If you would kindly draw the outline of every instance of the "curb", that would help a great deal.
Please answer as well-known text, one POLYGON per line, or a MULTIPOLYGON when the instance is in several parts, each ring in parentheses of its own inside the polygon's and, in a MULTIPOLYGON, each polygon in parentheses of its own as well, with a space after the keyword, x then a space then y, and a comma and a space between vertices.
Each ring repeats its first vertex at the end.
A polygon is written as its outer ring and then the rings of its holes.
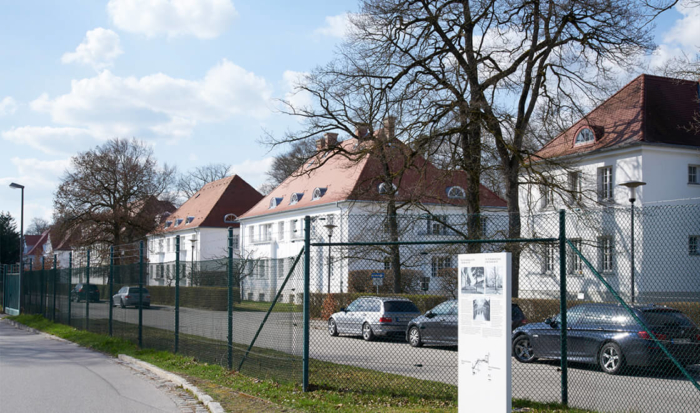
POLYGON ((126 363, 138 366, 147 370, 163 379, 170 381, 193 393, 195 397, 213 413, 225 413, 225 411, 218 402, 214 402, 212 398, 203 392, 183 378, 175 374, 166 371, 146 362, 123 354, 119 354, 118 359, 126 363))

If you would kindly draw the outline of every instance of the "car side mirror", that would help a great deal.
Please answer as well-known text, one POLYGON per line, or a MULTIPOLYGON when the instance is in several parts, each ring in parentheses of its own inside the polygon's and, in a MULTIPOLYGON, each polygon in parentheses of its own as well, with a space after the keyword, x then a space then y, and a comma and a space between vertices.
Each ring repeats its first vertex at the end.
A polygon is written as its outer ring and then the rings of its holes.
POLYGON ((344 307, 343 307, 339 309, 341 310, 339 311, 346 313, 347 311, 348 310, 344 307))
POLYGON ((555 319, 551 317, 546 319, 545 319, 544 323, 548 325, 553 328, 555 328, 557 325, 557 323, 555 319))
POLYGON ((431 318, 435 317, 435 314, 431 311, 427 311, 425 315, 427 318, 431 318))

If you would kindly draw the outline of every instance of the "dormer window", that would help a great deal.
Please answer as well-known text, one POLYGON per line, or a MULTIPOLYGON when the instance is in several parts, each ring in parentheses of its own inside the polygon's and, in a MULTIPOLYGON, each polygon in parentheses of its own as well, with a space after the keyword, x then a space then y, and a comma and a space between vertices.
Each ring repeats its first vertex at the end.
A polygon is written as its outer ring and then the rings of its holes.
MULTIPOLYGON (((380 183, 378 187, 378 193, 381 194, 387 194, 390 192, 389 190, 389 186, 385 183, 380 183)), ((391 186, 391 192, 397 193, 397 188, 392 182, 391 186)))
POLYGON ((302 198, 303 197, 303 193, 293 193, 290 200, 290 205, 293 205, 298 203, 302 198))
POLYGON ((308 162, 307 167, 310 167, 314 165, 315 161, 314 159, 311 159, 309 163, 308 162))
POLYGON ((276 207, 282 202, 283 198, 284 197, 274 197, 270 199, 269 209, 272 209, 276 207))
POLYGON ((464 189, 462 187, 458 186, 451 186, 453 187, 448 187, 446 190, 448 197, 448 198, 455 199, 465 199, 466 197, 466 193, 464 189))
POLYGON ((236 223, 237 219, 238 219, 236 215, 231 213, 232 214, 226 214, 224 218, 224 222, 227 223, 236 223))
POLYGON ((178 227, 183 221, 183 219, 176 219, 174 227, 178 227))
POLYGON ((590 143, 594 141, 595 140, 595 136, 593 131, 589 128, 584 128, 580 130, 576 136, 575 141, 575 145, 580 145, 590 143))
POLYGON ((192 216, 188 216, 185 223, 186 225, 191 223, 194 219, 196 217, 192 216))
POLYGON ((317 200, 323 197, 325 194, 327 190, 327 188, 324 188, 318 187, 314 189, 312 196, 312 201, 315 200, 317 200))
POLYGON ((172 221, 166 221, 165 226, 166 229, 170 227, 173 223, 172 221))

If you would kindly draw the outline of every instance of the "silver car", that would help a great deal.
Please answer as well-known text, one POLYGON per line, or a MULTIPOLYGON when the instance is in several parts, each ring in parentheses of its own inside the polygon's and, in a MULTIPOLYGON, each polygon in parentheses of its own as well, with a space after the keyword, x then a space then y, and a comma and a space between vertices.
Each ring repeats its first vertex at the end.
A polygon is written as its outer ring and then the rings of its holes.
POLYGON ((150 302, 151 296, 146 288, 139 289, 139 287, 133 287, 125 286, 120 289, 113 297, 113 305, 118 305, 122 308, 133 305, 133 306, 138 307, 139 303, 139 295, 141 295, 141 290, 143 294, 142 300, 142 304, 144 308, 150 308, 150 302))
POLYGON ((328 321, 328 330, 331 337, 339 334, 360 335, 367 341, 373 340, 375 336, 404 335, 409 321, 421 314, 418 308, 409 299, 389 297, 360 297, 339 312, 332 314, 328 321))

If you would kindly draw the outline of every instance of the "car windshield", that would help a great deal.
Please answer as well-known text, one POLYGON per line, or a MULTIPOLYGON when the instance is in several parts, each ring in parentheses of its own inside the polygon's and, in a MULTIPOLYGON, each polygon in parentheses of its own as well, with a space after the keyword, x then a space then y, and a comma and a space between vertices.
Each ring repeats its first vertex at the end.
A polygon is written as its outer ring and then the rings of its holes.
POLYGON ((94 291, 98 290, 98 287, 94 285, 89 285, 89 290, 94 291))
POLYGON ((658 310, 649 310, 643 311, 644 319, 650 326, 677 327, 692 328, 692 323, 685 315, 678 311, 672 310, 658 310))
MULTIPOLYGON (((140 292, 138 287, 131 287, 133 288, 129 288, 129 293, 138 293, 140 292)), ((148 293, 147 289, 143 288, 142 291, 144 293, 148 293)))
POLYGON ((398 312, 417 313, 419 312, 418 308, 410 301, 388 301, 384 303, 384 311, 388 313, 393 312, 398 312))

